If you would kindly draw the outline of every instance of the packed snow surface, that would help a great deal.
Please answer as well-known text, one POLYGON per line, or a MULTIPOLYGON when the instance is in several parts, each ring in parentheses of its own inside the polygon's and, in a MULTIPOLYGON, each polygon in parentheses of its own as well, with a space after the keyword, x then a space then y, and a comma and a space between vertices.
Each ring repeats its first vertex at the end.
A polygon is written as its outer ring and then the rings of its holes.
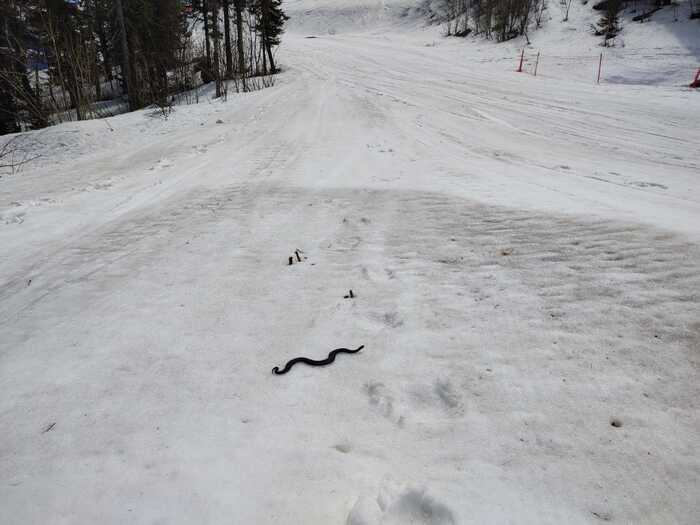
POLYGON ((474 524, 696 523, 700 512, 700 93, 681 87, 679 79, 693 72, 675 69, 671 81, 645 83, 643 58, 631 69, 616 63, 625 81, 596 84, 590 73, 515 74, 515 45, 443 40, 438 29, 379 13, 396 7, 379 2, 338 3, 307 0, 288 3, 294 18, 278 58, 286 70, 269 90, 177 107, 168 120, 145 111, 28 134, 44 157, 0 180, 0 524, 474 524), (322 360, 332 348, 363 346, 359 355, 342 354, 327 368, 297 365, 284 377, 269 371, 300 355, 322 360), (310 33, 308 26, 334 19, 339 31, 310 33))

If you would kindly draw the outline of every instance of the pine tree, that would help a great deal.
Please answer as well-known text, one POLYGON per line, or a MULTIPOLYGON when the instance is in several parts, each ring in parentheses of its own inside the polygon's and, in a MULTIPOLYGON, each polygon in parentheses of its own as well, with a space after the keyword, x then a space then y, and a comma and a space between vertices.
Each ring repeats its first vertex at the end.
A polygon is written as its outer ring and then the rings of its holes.
POLYGON ((20 127, 18 115, 18 104, 14 81, 16 68, 15 64, 19 58, 12 43, 14 32, 10 29, 19 25, 17 20, 18 14, 16 7, 12 2, 0 4, 0 135, 20 131, 20 127))
POLYGON ((38 37, 30 21, 36 9, 32 2, 24 1, 6 0, 0 7, 0 134, 11 133, 20 131, 23 123, 33 128, 40 128, 48 125, 48 119, 37 88, 32 88, 28 75, 28 65, 31 53, 35 61, 38 44, 38 37))
POLYGON ((622 0, 607 0, 605 3, 605 7, 602 15, 598 23, 600 29, 599 33, 603 35, 605 47, 609 45, 608 42, 615 37, 620 30, 619 21, 619 16, 624 4, 622 0))
POLYGON ((282 9, 282 0, 255 0, 251 8, 259 18, 259 31, 264 51, 267 55, 270 65, 270 72, 273 73, 277 71, 272 50, 272 48, 278 46, 282 35, 284 31, 284 24, 289 18, 282 9))

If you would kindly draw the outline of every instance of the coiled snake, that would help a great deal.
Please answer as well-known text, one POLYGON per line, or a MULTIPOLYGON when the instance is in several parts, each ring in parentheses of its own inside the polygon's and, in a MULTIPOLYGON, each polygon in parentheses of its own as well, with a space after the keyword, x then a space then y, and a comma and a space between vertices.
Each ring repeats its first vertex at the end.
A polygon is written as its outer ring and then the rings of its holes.
POLYGON ((344 348, 339 348, 331 351, 326 359, 320 360, 314 360, 304 357, 298 357, 288 361, 282 370, 277 367, 272 368, 272 374, 281 375, 286 373, 297 363, 302 363, 314 366, 324 366, 333 363, 337 354, 342 353, 356 353, 363 349, 365 345, 362 345, 353 350, 344 348))

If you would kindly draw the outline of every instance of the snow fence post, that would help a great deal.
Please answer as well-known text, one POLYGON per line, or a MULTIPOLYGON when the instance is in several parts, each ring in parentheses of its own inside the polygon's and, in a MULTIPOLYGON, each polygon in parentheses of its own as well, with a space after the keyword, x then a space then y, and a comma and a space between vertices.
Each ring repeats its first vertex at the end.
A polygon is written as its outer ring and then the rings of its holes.
POLYGON ((524 49, 523 47, 521 54, 519 65, 519 66, 516 72, 522 72, 523 61, 524 59, 524 49))
POLYGON ((598 72, 597 77, 597 84, 600 84, 601 71, 602 67, 603 52, 600 53, 598 72))

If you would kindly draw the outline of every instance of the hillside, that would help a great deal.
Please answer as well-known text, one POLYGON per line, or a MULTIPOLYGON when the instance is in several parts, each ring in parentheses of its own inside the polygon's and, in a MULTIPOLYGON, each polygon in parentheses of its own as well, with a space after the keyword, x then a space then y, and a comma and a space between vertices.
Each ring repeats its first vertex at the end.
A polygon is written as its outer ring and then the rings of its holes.
POLYGON ((585 81, 596 81, 599 55, 604 52, 603 82, 615 83, 683 86, 689 84, 700 65, 700 22, 689 18, 692 2, 681 0, 676 8, 668 6, 655 13, 643 24, 632 20, 647 9, 643 3, 632 4, 624 10, 621 19, 622 32, 614 41, 614 46, 601 49, 602 37, 593 35, 592 27, 597 25, 602 13, 592 9, 592 2, 571 1, 568 18, 565 23, 567 5, 556 1, 545 1, 541 28, 536 28, 533 21, 527 39, 522 37, 502 43, 486 40, 480 35, 444 40, 446 12, 441 7, 443 0, 344 0, 289 0, 285 7, 292 16, 290 26, 293 31, 313 35, 327 35, 363 32, 378 35, 399 35, 415 44, 432 45, 450 48, 455 60, 501 62, 504 69, 517 68, 520 52, 526 48, 526 71, 533 72, 537 52, 541 54, 538 69, 539 76, 585 81))

